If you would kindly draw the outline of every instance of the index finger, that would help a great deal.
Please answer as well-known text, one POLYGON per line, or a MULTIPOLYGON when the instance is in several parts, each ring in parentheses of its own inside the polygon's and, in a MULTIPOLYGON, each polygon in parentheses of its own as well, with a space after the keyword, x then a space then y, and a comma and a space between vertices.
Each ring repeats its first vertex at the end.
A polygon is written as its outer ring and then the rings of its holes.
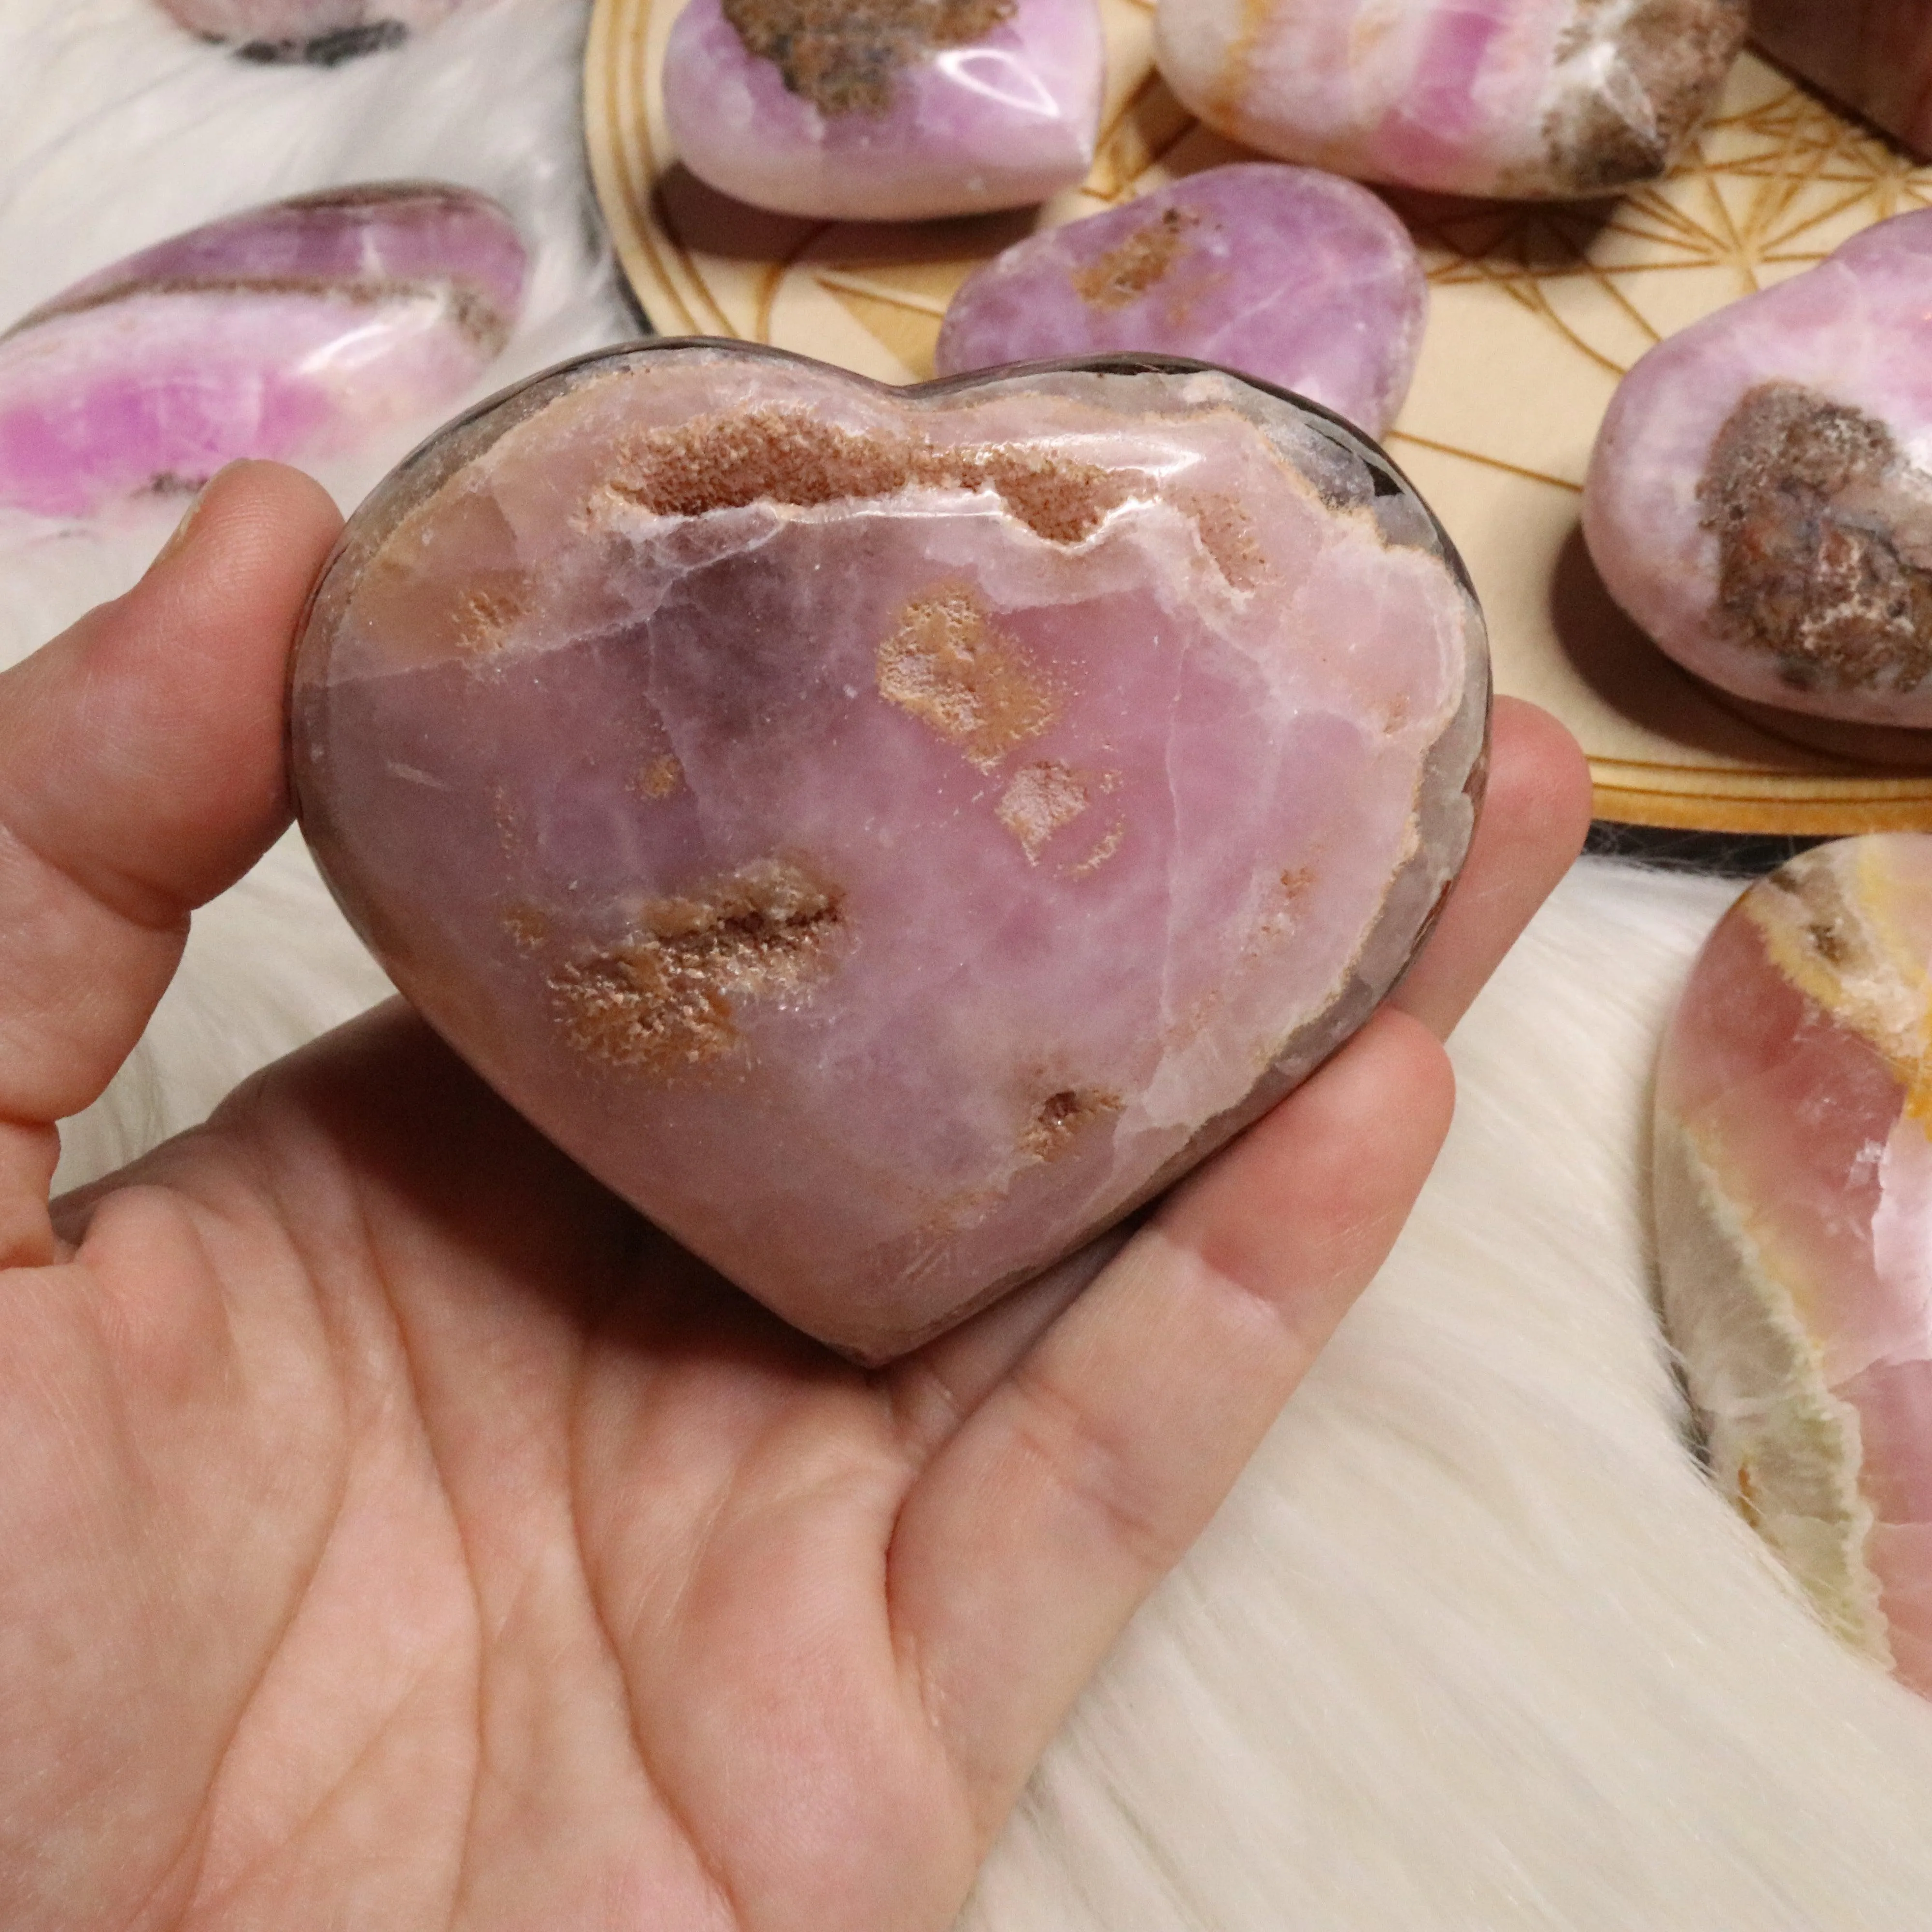
POLYGON ((1417 1018, 1445 1040, 1507 950, 1576 857, 1590 820, 1592 794, 1589 770, 1574 738, 1556 718, 1532 703, 1504 697, 1496 700, 1489 786, 1467 859, 1423 950, 1388 1004, 1417 1018))

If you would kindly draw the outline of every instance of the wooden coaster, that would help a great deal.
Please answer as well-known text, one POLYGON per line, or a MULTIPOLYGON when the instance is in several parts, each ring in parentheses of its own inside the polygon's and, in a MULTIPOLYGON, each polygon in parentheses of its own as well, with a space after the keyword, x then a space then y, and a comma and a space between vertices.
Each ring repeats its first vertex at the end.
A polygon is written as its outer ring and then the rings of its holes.
MULTIPOLYGON (((1662 656, 1610 602, 1588 560, 1576 524, 1581 483, 1595 430, 1619 376, 1654 342, 1723 304, 1804 269, 1864 225, 1932 202, 1932 167, 1922 166, 1748 53, 1736 68, 1720 107, 1670 178, 1616 201, 1586 206, 1498 206, 1391 192, 1420 248, 1432 286, 1431 317, 1413 390, 1387 443, 1442 518, 1468 561, 1490 620, 1498 689, 1536 700, 1565 721, 1591 758, 1598 816, 1638 824, 1745 832, 1826 834, 1932 826, 1932 734, 1866 732, 1748 705, 1696 682, 1662 656)), ((924 380, 946 303, 970 268, 1034 228, 1096 211, 1197 169, 1247 156, 1191 120, 1153 70, 1151 6, 1139 0, 1102 0, 1110 71, 1098 159, 1086 184, 1034 211, 908 226, 807 222, 755 212, 708 190, 676 163, 664 135, 660 80, 663 44, 681 0, 596 0, 586 61, 586 127, 596 188, 626 274, 656 328, 776 344, 892 382, 924 380)))

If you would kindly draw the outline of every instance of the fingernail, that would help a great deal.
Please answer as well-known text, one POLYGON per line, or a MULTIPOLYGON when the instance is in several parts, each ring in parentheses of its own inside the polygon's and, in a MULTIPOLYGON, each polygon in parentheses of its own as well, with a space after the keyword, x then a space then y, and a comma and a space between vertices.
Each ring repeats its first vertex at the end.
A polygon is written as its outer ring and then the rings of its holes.
POLYGON ((182 550, 189 540, 193 528, 214 487, 228 468, 236 466, 232 463, 225 465, 200 488, 178 524, 148 567, 150 572, 162 566, 182 550))
POLYGON ((206 500, 210 484, 203 484, 167 539, 147 567, 149 573, 159 568, 179 552, 186 544, 194 524, 206 500))

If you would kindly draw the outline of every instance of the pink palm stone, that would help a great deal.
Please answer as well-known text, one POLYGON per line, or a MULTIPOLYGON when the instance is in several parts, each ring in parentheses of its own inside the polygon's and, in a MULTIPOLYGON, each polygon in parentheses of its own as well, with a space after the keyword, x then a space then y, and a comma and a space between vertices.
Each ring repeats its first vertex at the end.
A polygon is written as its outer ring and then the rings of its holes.
POLYGON ((412 32, 434 25, 463 3, 463 0, 160 0, 166 10, 185 27, 208 38, 239 44, 246 53, 262 60, 310 59, 328 64, 352 55, 396 44, 412 32))
POLYGON ((515 391, 413 458, 359 510, 318 593, 293 674, 293 760, 304 827, 340 901, 412 1000, 496 1088, 590 1170, 788 1320, 865 1359, 899 1352, 1078 1246, 1253 1119, 1362 1021, 1401 970, 1466 849, 1480 767, 1488 690, 1480 619, 1444 538, 1387 461, 1346 429, 1218 370, 1125 360, 896 391, 776 352, 676 342, 604 353, 515 391))
POLYGON ((1925 154, 1932 153, 1932 12, 1922 0, 1754 0, 1752 25, 1755 39, 1769 54, 1925 154))
POLYGON ((1651 350, 1620 386, 1600 430, 1586 479, 1582 521, 1591 553, 1607 588, 1664 650, 1701 677, 1747 698, 1830 717, 1888 725, 1932 725, 1932 473, 1924 461, 1932 426, 1932 211, 1921 211, 1867 228, 1812 270, 1710 315, 1651 350))
POLYGON ((975 271, 953 298, 940 333, 935 362, 942 375, 1018 360, 1135 350, 1183 355, 1222 364, 1284 387, 1333 409, 1378 437, 1385 431, 1406 393, 1419 349, 1426 304, 1426 283, 1408 230, 1377 196, 1358 184, 1316 170, 1248 163, 1201 172, 1115 209, 1033 235, 975 271))
POLYGON ((71 286, 0 337, 0 504, 51 516, 87 514, 116 497, 192 490, 229 460, 248 456, 307 461, 353 449, 377 433, 447 406, 470 388, 503 346, 521 305, 525 254, 508 215, 488 197, 440 183, 371 184, 271 204, 184 234, 128 258, 71 286))
POLYGON ((671 29, 662 80, 669 131, 685 165, 713 188, 764 208, 822 219, 905 220, 977 212, 1034 202, 1083 179, 1093 160, 1104 76, 1104 50, 1096 0, 690 0, 671 29))
POLYGON ((1804 854, 1748 891, 1715 930, 1696 966, 1664 1046, 1657 1090, 1655 1207, 1666 1316, 1708 1432, 1714 1473, 1796 1574, 1830 1623, 1922 1692, 1932 1695, 1932 836, 1889 833, 1846 840, 1804 854))
POLYGON ((1364 178, 1460 194, 1534 198, 1595 196, 1661 174, 1718 92, 1745 34, 1747 0, 1159 0, 1156 44, 1161 71, 1180 100, 1212 127, 1265 153, 1364 178))

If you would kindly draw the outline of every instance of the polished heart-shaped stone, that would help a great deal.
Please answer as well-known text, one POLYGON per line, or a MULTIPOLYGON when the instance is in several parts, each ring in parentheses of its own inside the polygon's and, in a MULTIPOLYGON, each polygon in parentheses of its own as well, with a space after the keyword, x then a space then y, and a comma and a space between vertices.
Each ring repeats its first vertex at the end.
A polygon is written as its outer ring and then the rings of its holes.
POLYGON ((1288 1090, 1365 1018, 1402 970, 1467 848, 1484 758, 1489 685, 1482 622, 1460 563, 1426 508, 1376 447, 1313 405, 1202 364, 1130 357, 1023 368, 897 391, 794 356, 723 344, 666 342, 606 352, 538 378, 449 428, 394 474, 356 514, 317 592, 294 666, 292 747, 302 824, 340 902, 410 998, 497 1089, 593 1173, 783 1316, 862 1359, 899 1353, 1066 1254, 1166 1186, 1288 1090))
POLYGON ((666 44, 662 82, 668 129, 680 160, 710 187, 760 208, 815 219, 904 220, 984 212, 1039 202, 1084 179, 1093 161, 1104 90, 1106 50, 1096 0, 687 0, 666 44))

